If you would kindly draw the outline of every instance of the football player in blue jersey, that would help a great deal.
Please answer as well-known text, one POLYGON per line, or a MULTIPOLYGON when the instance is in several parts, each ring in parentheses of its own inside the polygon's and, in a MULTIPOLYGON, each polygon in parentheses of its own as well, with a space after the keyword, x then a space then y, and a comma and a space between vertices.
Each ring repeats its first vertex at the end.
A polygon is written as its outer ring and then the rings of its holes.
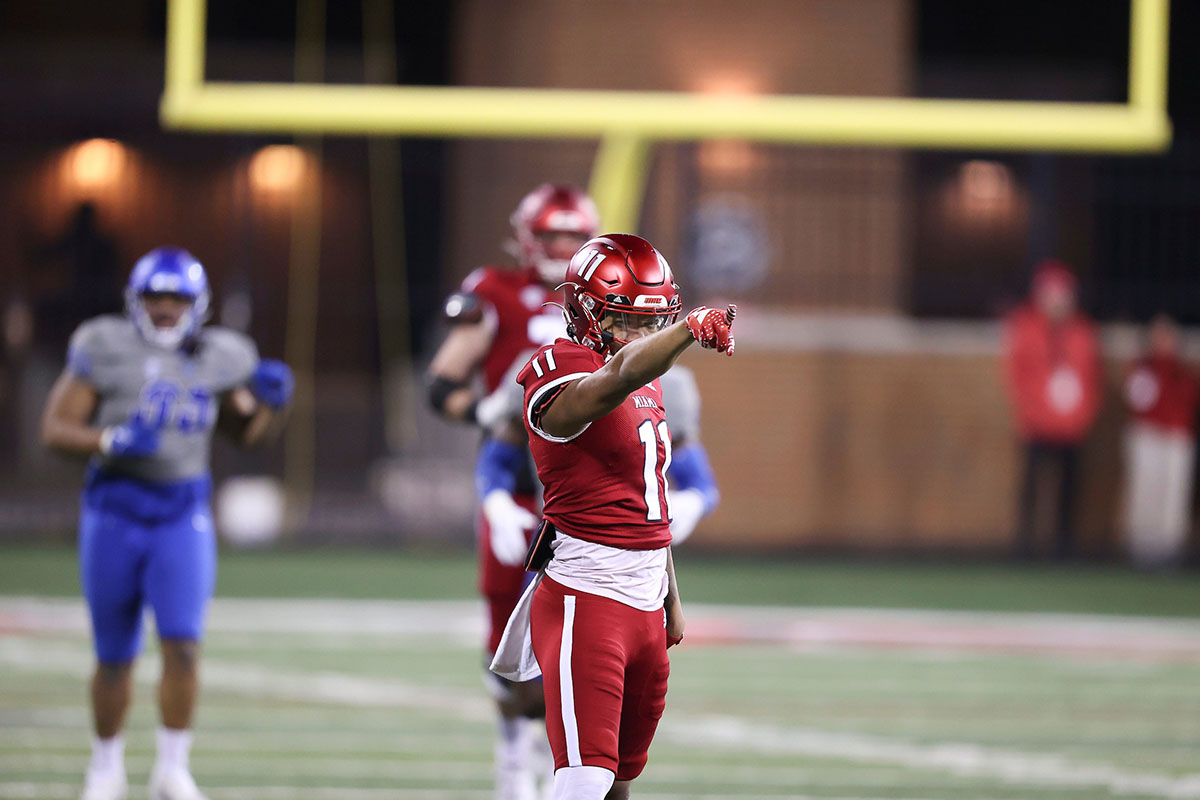
POLYGON ((79 570, 89 610, 97 663, 90 687, 95 733, 82 799, 119 800, 127 795, 122 729, 131 694, 133 662, 141 649, 143 606, 152 608, 163 655, 158 696, 161 718, 149 791, 150 800, 204 800, 189 771, 190 732, 197 693, 197 663, 207 605, 216 581, 216 544, 210 507, 211 483, 209 468, 212 432, 218 427, 241 445, 270 441, 282 426, 294 384, 291 370, 280 361, 259 358, 254 341, 232 330, 205 326, 211 297, 204 268, 188 251, 164 246, 148 253, 135 264, 126 289, 126 315, 103 315, 84 322, 71 337, 65 369, 49 394, 42 421, 42 441, 55 451, 88 458, 79 527, 79 570))
POLYGON ((717 507, 720 495, 707 451, 700 439, 700 393, 693 374, 689 368, 677 363, 659 378, 673 442, 672 460, 666 474, 672 501, 672 545, 681 544, 691 535, 699 521, 717 507))

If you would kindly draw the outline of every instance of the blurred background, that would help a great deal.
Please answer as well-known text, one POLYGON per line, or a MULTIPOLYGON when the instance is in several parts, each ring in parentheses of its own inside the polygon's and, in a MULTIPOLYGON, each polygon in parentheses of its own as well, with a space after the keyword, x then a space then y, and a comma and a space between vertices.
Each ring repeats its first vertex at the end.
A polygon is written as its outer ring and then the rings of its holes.
MULTIPOLYGON (((639 229, 673 260, 689 303, 732 300, 745 305, 742 357, 729 366, 691 358, 705 396, 704 432, 726 500, 693 540, 698 547, 1002 551, 1013 537, 1021 464, 1005 389, 998 318, 1024 299, 1035 264, 1059 257, 1078 273, 1083 309, 1101 324, 1105 369, 1102 410, 1084 445, 1077 503, 1082 551, 1104 557, 1118 551, 1123 371, 1138 352, 1137 325, 1164 311, 1186 324, 1200 321, 1200 285, 1192 279, 1200 248, 1191 227, 1200 154, 1193 92, 1170 93, 1175 139, 1169 152, 1149 156, 820 148, 727 140, 655 144, 639 229)), ((361 137, 329 137, 319 150, 295 148, 288 137, 163 131, 155 114, 162 89, 165 6, 158 1, 112 7, 60 0, 6 4, 3 11, 2 256, 6 341, 2 393, 4 535, 62 535, 71 529, 78 470, 44 454, 33 434, 47 388, 61 366, 66 336, 83 317, 120 306, 120 286, 136 256, 162 241, 187 245, 209 267, 218 293, 217 321, 252 333, 268 356, 310 347, 315 405, 296 417, 288 445, 269 455, 217 459, 218 478, 250 470, 284 477, 297 506, 285 534, 298 540, 470 542, 470 433, 435 422, 423 406, 422 367, 439 340, 439 303, 475 265, 502 262, 508 214, 528 188, 546 179, 586 185, 597 146, 592 140, 393 139, 385 160, 361 137), (288 281, 298 274, 313 283, 313 301, 298 300, 288 281), (297 218, 317 219, 319 236, 297 237, 297 218)), ((403 84, 1121 102, 1126 98, 1130 4, 910 1, 762 3, 761 13, 731 21, 723 3, 529 3, 397 4, 392 20, 395 76, 403 84), (616 17, 625 46, 602 58, 578 58, 579 43, 605 41, 616 17)), ((318 69, 326 82, 357 83, 368 77, 374 40, 358 4, 329 4, 319 55, 296 59, 297 3, 283 1, 209 4, 208 80, 290 81, 295 70, 318 69)), ((1195 75, 1195 57, 1186 45, 1171 48, 1173 82, 1195 75)), ((1176 3, 1172 37, 1183 43, 1196 27, 1192 4, 1176 3)))
MULTIPOLYGON (((670 706, 638 791, 650 799, 778 797, 888 799, 1200 798, 1200 636, 1194 455, 1200 327, 1200 101, 1196 91, 1200 3, 1176 0, 1169 8, 1168 141, 1116 152, 1063 139, 1048 149, 893 147, 708 139, 651 141, 631 223, 672 261, 688 306, 739 302, 736 359, 686 353, 703 395, 702 430, 723 500, 676 556, 689 615, 688 644, 674 651, 670 706)), ((424 370, 446 332, 441 302, 479 264, 508 264, 509 213, 541 182, 594 183, 600 146, 595 138, 335 135, 169 127, 160 122, 168 15, 165 1, 5 0, 0 14, 0 798, 75 798, 88 748, 83 683, 92 659, 73 552, 82 468, 41 448, 38 421, 72 329, 86 317, 120 309, 123 284, 136 257, 162 243, 188 247, 210 270, 218 323, 251 333, 264 356, 286 359, 298 372, 297 404, 283 441, 261 452, 215 445, 216 513, 224 544, 206 654, 194 773, 213 798, 485 800, 491 796, 490 704, 479 683, 480 606, 474 596, 472 464, 478 433, 446 424, 427 407, 424 370)), ((206 81, 676 91, 702 96, 811 95, 1125 104, 1131 97, 1129 0, 452 0, 436 1, 209 0, 205 27, 206 81)), ((154 661, 143 659, 130 731, 130 778, 144 780, 152 755, 154 661)))
MULTIPOLYGON (((1080 555, 1120 558, 1125 375, 1143 349, 1140 326, 1161 312, 1187 326, 1200 322, 1199 245, 1193 231, 1200 154, 1196 99, 1186 86, 1196 73, 1194 4, 1179 2, 1171 9, 1170 108, 1176 134, 1167 152, 1127 155, 799 146, 734 140, 655 142, 637 228, 672 259, 688 303, 736 301, 744 306, 739 358, 727 366, 689 355, 704 395, 704 432, 725 500, 694 537, 695 548, 1007 554, 1017 527, 1024 462, 1003 368, 1003 317, 1025 299, 1036 264, 1058 257, 1077 275, 1081 309, 1097 323, 1104 364, 1098 417, 1079 440, 1078 490, 1072 494, 1080 555)), ((425 406, 421 372, 441 337, 439 303, 478 264, 504 263, 509 213, 528 188, 547 179, 587 186, 597 147, 595 140, 337 137, 296 142, 289 136, 163 130, 156 113, 163 87, 164 3, 6 3, 0 13, 0 150, 0 294, 4 299, 0 532, 7 540, 71 536, 79 469, 41 451, 36 422, 73 326, 88 315, 119 308, 121 284, 137 255, 164 241, 189 246, 207 266, 217 289, 217 322, 251 332, 266 355, 288 358, 312 378, 312 405, 301 404, 285 445, 265 454, 216 453, 216 477, 263 474, 283 480, 291 506, 282 535, 292 542, 470 542, 472 433, 437 422, 425 406)), ((767 2, 734 20, 726 3, 397 3, 386 30, 362 24, 372 4, 314 4, 306 24, 293 1, 214 2, 207 9, 208 80, 355 83, 392 76, 401 84, 1109 102, 1127 99, 1130 3, 906 0, 767 2)), ((1196 339, 1186 326, 1180 338, 1186 356, 1196 339)))

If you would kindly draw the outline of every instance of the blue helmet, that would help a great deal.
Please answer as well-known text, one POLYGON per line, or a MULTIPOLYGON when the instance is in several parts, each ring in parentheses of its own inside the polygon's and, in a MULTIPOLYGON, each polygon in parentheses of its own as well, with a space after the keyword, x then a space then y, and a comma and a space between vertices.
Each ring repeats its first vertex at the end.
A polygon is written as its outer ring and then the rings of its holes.
POLYGON ((130 275, 125 292, 126 309, 140 333, 150 343, 173 350, 195 334, 208 317, 211 296, 204 268, 191 253, 179 247, 161 247, 150 251, 137 261, 130 275), (170 328, 156 327, 145 307, 143 294, 162 292, 191 297, 192 305, 182 316, 177 324, 170 328))

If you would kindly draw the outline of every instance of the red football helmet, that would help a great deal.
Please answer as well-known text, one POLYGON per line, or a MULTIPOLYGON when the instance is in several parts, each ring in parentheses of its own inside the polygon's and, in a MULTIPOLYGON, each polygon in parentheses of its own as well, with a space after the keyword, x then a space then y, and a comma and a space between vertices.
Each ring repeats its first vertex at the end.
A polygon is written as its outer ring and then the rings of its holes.
POLYGON ((605 234, 587 241, 570 261, 565 282, 565 313, 568 336, 573 340, 603 354, 611 351, 613 343, 624 344, 630 340, 620 338, 617 333, 634 331, 649 332, 660 330, 675 321, 681 308, 681 299, 668 262, 647 240, 632 234, 605 234), (600 324, 607 319, 612 321, 608 326, 600 324))
POLYGON ((537 187, 522 199, 510 219, 514 232, 518 260, 522 267, 535 269, 540 279, 549 286, 556 286, 562 283, 571 256, 585 240, 596 235, 599 229, 599 213, 593 201, 586 193, 572 186, 546 183, 537 187))

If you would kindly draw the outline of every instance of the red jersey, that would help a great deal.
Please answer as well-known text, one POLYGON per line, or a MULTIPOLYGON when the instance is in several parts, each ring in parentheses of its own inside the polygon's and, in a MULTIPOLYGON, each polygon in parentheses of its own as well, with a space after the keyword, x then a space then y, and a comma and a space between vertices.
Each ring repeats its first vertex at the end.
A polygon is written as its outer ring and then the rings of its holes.
POLYGON ((540 429, 540 413, 571 382, 591 374, 603 366, 606 358, 584 346, 562 338, 539 350, 516 378, 524 389, 525 422, 538 475, 544 487, 544 517, 566 534, 592 543, 631 550, 654 550, 670 545, 670 504, 665 476, 671 460, 671 441, 658 379, 631 394, 616 410, 593 422, 573 437, 555 437, 540 429))
POLYGON ((1097 417, 1102 399, 1102 378, 1098 340, 1090 322, 1081 313, 1059 323, 1053 322, 1030 304, 1016 310, 1008 319, 1006 363, 1008 381, 1019 431, 1027 439, 1074 443, 1082 441, 1097 417))
POLYGON ((508 269, 489 266, 479 268, 466 277, 462 285, 462 292, 476 296, 483 304, 486 317, 493 329, 493 339, 482 366, 485 384, 488 392, 494 391, 517 357, 540 346, 551 343, 565 332, 561 309, 544 305, 555 296, 538 279, 534 270, 508 269))
POLYGON ((1147 357, 1136 363, 1130 373, 1126 385, 1126 399, 1135 418, 1167 430, 1192 433, 1195 426, 1197 405, 1200 400, 1200 385, 1194 375, 1179 361, 1171 358, 1147 357))

